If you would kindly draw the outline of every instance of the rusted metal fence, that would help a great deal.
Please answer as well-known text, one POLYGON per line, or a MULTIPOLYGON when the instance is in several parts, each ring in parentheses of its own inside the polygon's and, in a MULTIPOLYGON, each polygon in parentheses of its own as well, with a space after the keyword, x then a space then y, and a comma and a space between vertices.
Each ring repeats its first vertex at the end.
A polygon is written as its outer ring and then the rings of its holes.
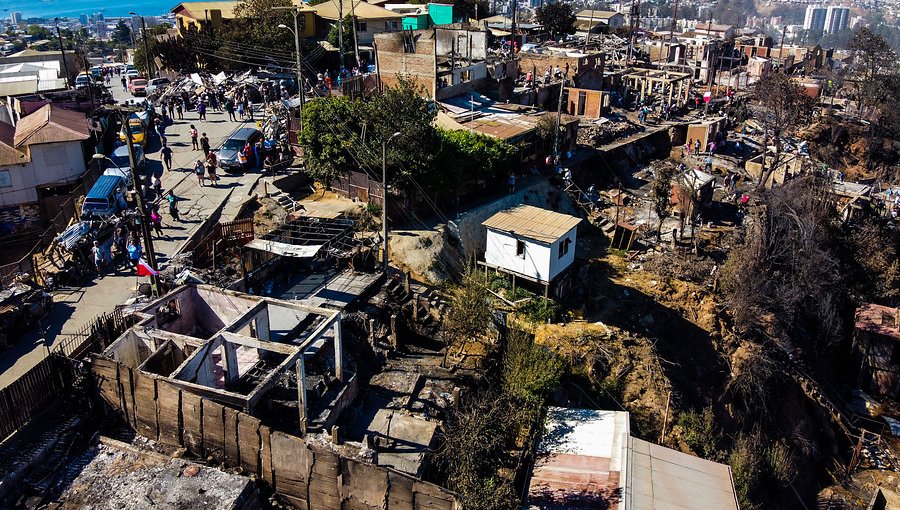
POLYGON ((364 203, 375 204, 379 206, 383 206, 384 188, 383 183, 372 180, 365 174, 357 172, 351 172, 340 176, 332 181, 332 189, 336 192, 346 195, 351 199, 356 199, 364 203))
POLYGON ((127 329, 132 323, 130 316, 126 315, 120 307, 102 315, 83 327, 80 331, 68 337, 54 348, 52 353, 10 385, 0 390, 0 442, 29 422, 51 402, 64 394, 71 384, 71 372, 63 362, 64 358, 79 358, 90 352, 100 352, 127 329))

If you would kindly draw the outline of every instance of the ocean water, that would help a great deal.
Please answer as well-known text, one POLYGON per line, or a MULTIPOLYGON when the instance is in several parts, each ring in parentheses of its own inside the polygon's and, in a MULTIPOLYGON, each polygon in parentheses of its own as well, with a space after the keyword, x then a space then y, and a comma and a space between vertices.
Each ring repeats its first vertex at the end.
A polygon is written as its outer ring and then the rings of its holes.
POLYGON ((128 16, 129 12, 150 16, 158 16, 169 12, 174 6, 178 4, 178 0, 37 0, 0 0, 0 17, 8 19, 11 12, 20 12, 24 18, 35 17, 42 17, 46 18, 61 17, 77 18, 81 14, 103 13, 106 17, 119 17, 128 16))

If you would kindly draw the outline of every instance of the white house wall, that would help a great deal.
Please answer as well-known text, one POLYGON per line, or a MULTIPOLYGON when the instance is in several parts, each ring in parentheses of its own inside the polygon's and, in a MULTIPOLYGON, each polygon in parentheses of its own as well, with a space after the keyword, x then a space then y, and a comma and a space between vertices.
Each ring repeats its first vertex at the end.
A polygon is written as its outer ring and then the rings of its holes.
POLYGON ((86 170, 81 142, 63 142, 28 146, 31 161, 23 165, 16 165, 0 167, 0 171, 9 171, 10 187, 0 188, 0 206, 6 206, 39 201, 36 187, 56 183, 71 183, 76 181, 86 170))
POLYGON ((516 254, 517 238, 510 234, 496 231, 492 229, 487 229, 485 260, 488 264, 495 265, 505 269, 543 281, 549 281, 551 272, 551 246, 540 244, 532 240, 522 239, 525 243, 524 259, 516 254))
POLYGON ((564 236, 555 242, 552 247, 550 270, 550 278, 551 282, 558 275, 571 265, 574 261, 575 248, 577 239, 577 227, 571 230, 564 236), (571 240, 569 250, 562 258, 558 258, 559 245, 567 238, 571 240))

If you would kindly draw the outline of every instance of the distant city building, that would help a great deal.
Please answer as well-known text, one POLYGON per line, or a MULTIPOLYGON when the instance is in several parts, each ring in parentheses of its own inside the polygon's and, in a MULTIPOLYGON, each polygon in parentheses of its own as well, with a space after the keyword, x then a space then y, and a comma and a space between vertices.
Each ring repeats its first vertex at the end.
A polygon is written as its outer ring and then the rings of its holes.
POLYGON ((849 7, 835 6, 828 6, 824 26, 824 31, 829 34, 833 34, 842 31, 848 27, 850 10, 849 7))
POLYGON ((89 16, 86 14, 81 14, 79 17, 79 21, 82 26, 88 26, 89 22, 89 16))
POLYGON ((819 31, 823 31, 825 26, 826 16, 827 11, 825 7, 821 6, 808 6, 806 10, 803 27, 806 30, 819 31))
POLYGON ((854 29, 860 26, 865 26, 865 21, 863 17, 861 16, 856 16, 851 19, 849 24, 849 28, 854 29))
POLYGON ((102 39, 106 39, 108 30, 107 25, 105 21, 98 21, 96 24, 96 34, 97 38, 102 39))
POLYGON ((702 5, 697 8, 697 20, 707 21, 710 19, 710 15, 712 7, 708 5, 702 5))
POLYGON ((94 20, 99 22, 105 20, 103 13, 98 13, 94 14, 94 20))
POLYGON ((18 25, 18 24, 22 23, 22 14, 19 12, 12 12, 10 16, 11 23, 14 25, 18 25))

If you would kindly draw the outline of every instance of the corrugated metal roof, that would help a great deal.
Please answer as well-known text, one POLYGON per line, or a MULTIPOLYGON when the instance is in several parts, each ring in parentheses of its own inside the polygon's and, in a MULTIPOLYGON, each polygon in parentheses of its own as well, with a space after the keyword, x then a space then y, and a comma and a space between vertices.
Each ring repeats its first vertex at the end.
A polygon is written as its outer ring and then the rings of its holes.
POLYGON ((38 91, 38 78, 34 76, 32 77, 26 77, 25 79, 13 81, 0 81, 0 97, 25 95, 28 94, 32 94, 38 91))
MULTIPOLYGON (((383 8, 360 0, 356 0, 352 5, 353 13, 358 20, 402 19, 403 15, 395 13, 383 8)), ((341 19, 351 14, 351 0, 342 3, 339 10, 338 0, 331 0, 316 5, 312 7, 321 18, 332 20, 341 19)))
POLYGON ((206 19, 207 11, 217 10, 221 11, 221 15, 223 19, 233 19, 236 17, 234 13, 234 8, 238 5, 238 1, 221 1, 217 2, 182 2, 175 6, 170 12, 186 16, 192 19, 201 20, 206 19))
POLYGON ((628 412, 623 412, 551 407, 548 411, 546 432, 542 437, 528 489, 528 505, 532 508, 611 508, 622 507, 629 428, 628 412))
POLYGON ((27 145, 71 141, 81 141, 89 138, 89 124, 84 114, 63 108, 53 104, 47 104, 36 111, 20 120, 15 129, 14 146, 18 148, 27 145))
POLYGON ((27 163, 29 159, 25 153, 16 150, 13 146, 15 127, 0 121, 0 166, 14 165, 27 163))
POLYGON ((856 311, 855 326, 858 329, 897 340, 900 340, 900 309, 869 303, 860 306, 856 311))
POLYGON ((580 218, 529 205, 521 205, 496 213, 482 223, 485 227, 504 232, 514 233, 519 236, 550 244, 564 236, 581 222, 580 218))
POLYGON ((739 510, 734 487, 730 467, 632 437, 629 446, 630 452, 625 507, 630 510, 739 510))

